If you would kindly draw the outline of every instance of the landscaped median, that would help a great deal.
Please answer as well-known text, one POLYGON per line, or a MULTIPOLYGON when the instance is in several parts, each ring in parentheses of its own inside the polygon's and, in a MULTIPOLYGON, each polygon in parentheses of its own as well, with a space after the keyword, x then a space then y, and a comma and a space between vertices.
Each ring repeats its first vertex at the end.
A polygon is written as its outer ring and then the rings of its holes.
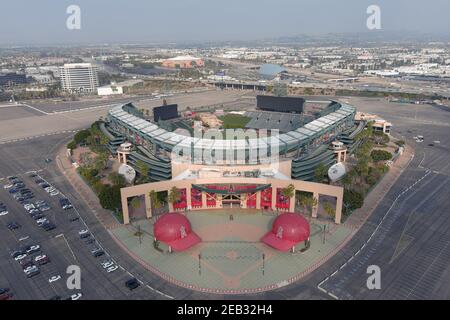
POLYGON ((120 189, 126 185, 124 177, 115 170, 115 161, 110 155, 105 146, 108 140, 100 130, 97 121, 88 129, 82 130, 75 134, 74 139, 66 147, 71 150, 71 154, 78 166, 77 171, 80 176, 97 196, 101 204, 102 208, 112 211, 120 222, 124 222, 121 211, 121 206, 120 189))

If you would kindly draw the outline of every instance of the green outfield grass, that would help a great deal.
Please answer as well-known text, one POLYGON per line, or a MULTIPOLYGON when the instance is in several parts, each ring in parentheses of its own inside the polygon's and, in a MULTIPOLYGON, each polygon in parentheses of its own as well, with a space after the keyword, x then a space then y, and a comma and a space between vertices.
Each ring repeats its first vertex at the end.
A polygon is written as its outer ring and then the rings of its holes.
POLYGON ((223 128, 226 129, 236 129, 245 128, 246 124, 252 119, 248 117, 235 114, 228 114, 220 117, 219 118, 222 122, 223 120, 223 128))

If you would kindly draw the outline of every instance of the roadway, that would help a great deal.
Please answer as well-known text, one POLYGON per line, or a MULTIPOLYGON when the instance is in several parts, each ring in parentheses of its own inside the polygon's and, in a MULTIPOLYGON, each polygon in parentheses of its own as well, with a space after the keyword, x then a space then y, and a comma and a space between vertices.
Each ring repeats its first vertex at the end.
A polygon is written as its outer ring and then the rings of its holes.
POLYGON ((362 111, 375 113, 394 123, 393 134, 406 139, 415 149, 415 156, 407 168, 386 195, 367 221, 354 237, 341 251, 305 280, 303 284, 295 284, 288 288, 279 291, 281 297, 305 298, 305 292, 309 292, 316 298, 361 299, 450 299, 450 267, 448 263, 450 256, 450 200, 447 195, 450 185, 450 141, 449 116, 448 112, 427 105, 421 106, 389 103, 372 99, 355 98, 350 101, 362 111), (381 270, 381 290, 369 290, 366 285, 368 276, 366 268, 371 265, 378 265, 381 270), (412 137, 417 135, 424 135, 425 141, 417 144, 412 137), (437 139, 440 143, 429 146, 437 139), (326 290, 327 294, 313 288, 326 290))

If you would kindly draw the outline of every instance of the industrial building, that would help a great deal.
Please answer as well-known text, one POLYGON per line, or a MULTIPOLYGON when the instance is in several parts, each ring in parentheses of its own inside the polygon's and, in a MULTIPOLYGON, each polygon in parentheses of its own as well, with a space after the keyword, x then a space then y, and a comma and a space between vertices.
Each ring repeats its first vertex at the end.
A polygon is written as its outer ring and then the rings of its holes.
POLYGON ((162 66, 168 68, 186 69, 190 69, 196 67, 203 67, 204 65, 204 61, 200 58, 198 58, 190 56, 178 56, 176 57, 167 59, 162 62, 162 66))

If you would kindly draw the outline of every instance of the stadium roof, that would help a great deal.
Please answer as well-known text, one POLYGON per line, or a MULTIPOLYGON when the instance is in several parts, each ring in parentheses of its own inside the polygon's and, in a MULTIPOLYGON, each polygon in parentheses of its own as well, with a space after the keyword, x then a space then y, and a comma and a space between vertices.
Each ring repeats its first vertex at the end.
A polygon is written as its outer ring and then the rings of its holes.
POLYGON ((278 65, 272 64, 262 64, 258 72, 259 74, 269 76, 275 76, 283 72, 287 72, 287 70, 283 67, 278 65))
MULTIPOLYGON (((356 108, 341 103, 341 107, 337 111, 315 120, 295 130, 286 130, 288 132, 267 138, 252 139, 248 139, 240 141, 230 141, 219 139, 202 139, 195 137, 190 137, 173 132, 168 131, 155 124, 131 114, 123 110, 124 105, 117 105, 109 110, 109 117, 114 119, 125 125, 131 130, 135 132, 139 132, 142 137, 158 143, 169 151, 176 147, 180 149, 185 148, 191 148, 203 150, 209 149, 224 153, 233 150, 252 150, 250 149, 270 150, 277 149, 281 151, 285 150, 289 150, 307 143, 312 139, 320 136, 326 130, 331 127, 338 125, 356 113, 356 108)), ((295 126, 297 121, 294 115, 289 115, 288 118, 280 117, 275 121, 278 125, 282 124, 286 126, 290 125, 295 126), (290 117, 295 119, 291 121, 287 122, 290 117)), ((255 127, 259 124, 261 129, 266 128, 270 128, 270 119, 264 121, 256 122, 255 127)))

